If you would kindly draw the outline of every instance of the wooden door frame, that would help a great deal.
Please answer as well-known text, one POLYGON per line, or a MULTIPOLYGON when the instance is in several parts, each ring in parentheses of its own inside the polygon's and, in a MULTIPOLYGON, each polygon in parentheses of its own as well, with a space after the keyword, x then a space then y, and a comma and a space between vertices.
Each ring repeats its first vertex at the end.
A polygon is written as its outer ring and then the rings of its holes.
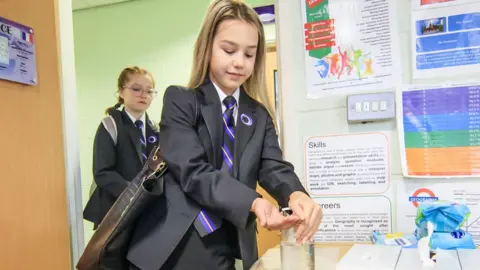
POLYGON ((282 112, 283 109, 282 104, 282 98, 280 83, 280 74, 279 67, 278 69, 280 59, 278 54, 276 41, 271 41, 266 43, 266 53, 272 52, 276 52, 277 53, 276 58, 277 64, 277 68, 275 69, 275 73, 277 73, 272 76, 277 78, 277 79, 276 83, 274 80, 274 88, 276 84, 278 86, 275 93, 274 94, 274 100, 276 104, 272 104, 276 107, 274 107, 276 114, 277 120, 279 124, 278 128, 279 138, 279 143, 281 148, 283 149, 284 139, 283 141, 282 117, 283 113, 282 112))

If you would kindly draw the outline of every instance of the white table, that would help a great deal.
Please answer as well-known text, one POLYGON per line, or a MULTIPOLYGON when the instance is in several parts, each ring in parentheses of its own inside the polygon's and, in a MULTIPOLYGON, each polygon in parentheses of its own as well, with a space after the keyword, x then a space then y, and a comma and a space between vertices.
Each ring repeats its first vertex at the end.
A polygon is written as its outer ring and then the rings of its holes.
MULTIPOLYGON (((349 244, 327 244, 323 245, 315 245, 315 269, 322 270, 335 270, 336 264, 345 254, 352 246, 349 244)), ((254 264, 250 270, 281 270, 280 249, 279 245, 277 247, 270 249, 254 264)))
MULTIPOLYGON (((440 264, 433 268, 429 268, 429 270, 455 270, 459 269, 468 270, 475 270, 480 269, 479 264, 480 250, 475 250, 443 251, 446 256, 440 256, 437 259, 440 264), (452 265, 451 262, 447 263, 446 259, 451 257, 459 260, 456 262, 452 262, 456 265, 452 265)), ((315 246, 315 270, 336 270, 336 263, 349 251, 352 246, 351 244, 324 244, 315 246)), ((278 246, 268 250, 249 270, 281 270, 280 248, 278 246)), ((401 254, 396 266, 396 269, 406 270, 424 270, 425 268, 419 265, 420 260, 417 249, 404 249, 401 254)))

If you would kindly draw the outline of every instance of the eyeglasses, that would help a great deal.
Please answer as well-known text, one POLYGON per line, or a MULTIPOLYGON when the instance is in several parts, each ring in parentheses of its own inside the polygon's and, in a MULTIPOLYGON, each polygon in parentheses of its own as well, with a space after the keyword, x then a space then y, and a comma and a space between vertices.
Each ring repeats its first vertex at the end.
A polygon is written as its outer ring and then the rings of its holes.
POLYGON ((133 93, 134 96, 139 97, 143 95, 143 93, 146 93, 147 96, 151 98, 157 97, 156 96, 158 92, 154 89, 142 89, 141 87, 133 86, 135 87, 125 86, 123 87, 126 88, 130 89, 133 93))

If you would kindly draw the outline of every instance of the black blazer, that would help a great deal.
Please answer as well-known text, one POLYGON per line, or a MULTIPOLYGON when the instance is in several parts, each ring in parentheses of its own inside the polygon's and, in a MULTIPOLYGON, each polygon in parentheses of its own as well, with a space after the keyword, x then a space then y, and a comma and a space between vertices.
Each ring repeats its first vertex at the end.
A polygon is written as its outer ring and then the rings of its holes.
MULTIPOLYGON (((111 114, 115 120, 118 132, 117 137, 117 145, 115 146, 111 136, 101 123, 99 126, 95 136, 93 150, 93 173, 97 188, 93 193, 84 210, 84 218, 94 223, 94 229, 98 226, 114 203, 130 182, 141 170, 143 166, 143 162, 141 154, 141 147, 139 139, 139 132, 137 128, 125 111, 114 110, 111 114)), ((158 142, 158 130, 149 119, 147 114, 146 119, 147 156, 158 142)))
POLYGON ((236 128, 236 138, 233 177, 227 173, 220 171, 222 160, 221 152, 222 128, 222 111, 219 97, 212 83, 206 83, 198 89, 185 89, 174 86, 167 87, 164 97, 159 139, 161 149, 170 172, 165 177, 165 194, 142 218, 138 223, 133 237, 127 258, 141 270, 159 270, 193 222, 202 207, 218 217, 229 221, 237 228, 239 243, 244 269, 249 269, 258 258, 254 217, 250 210, 253 200, 261 195, 256 192, 257 178, 262 187, 268 192, 282 205, 287 205, 289 196, 294 191, 306 192, 295 173, 292 165, 282 160, 282 155, 272 120, 264 107, 247 95, 245 91, 241 90, 236 128), (193 91, 198 91, 199 116, 196 122, 196 105, 193 91), (246 116, 251 117, 251 125, 244 124, 249 122, 246 116))

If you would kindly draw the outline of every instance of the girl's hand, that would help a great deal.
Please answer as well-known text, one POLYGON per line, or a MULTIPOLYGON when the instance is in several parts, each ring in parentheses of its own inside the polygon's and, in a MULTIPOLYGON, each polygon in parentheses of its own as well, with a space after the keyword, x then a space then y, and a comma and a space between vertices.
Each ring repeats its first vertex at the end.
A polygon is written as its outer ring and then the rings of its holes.
POLYGON ((292 211, 293 211, 293 215, 298 216, 301 221, 302 221, 298 227, 296 234, 297 243, 304 243, 308 240, 312 241, 314 236, 317 231, 323 216, 322 213, 321 207, 316 203, 306 194, 302 192, 294 192, 290 195, 289 206, 292 211))
POLYGON ((295 215, 289 216, 283 216, 278 209, 267 200, 262 198, 256 198, 252 204, 251 211, 255 213, 258 219, 258 222, 260 226, 269 230, 280 230, 287 229, 294 226, 298 223, 299 219, 295 215))

